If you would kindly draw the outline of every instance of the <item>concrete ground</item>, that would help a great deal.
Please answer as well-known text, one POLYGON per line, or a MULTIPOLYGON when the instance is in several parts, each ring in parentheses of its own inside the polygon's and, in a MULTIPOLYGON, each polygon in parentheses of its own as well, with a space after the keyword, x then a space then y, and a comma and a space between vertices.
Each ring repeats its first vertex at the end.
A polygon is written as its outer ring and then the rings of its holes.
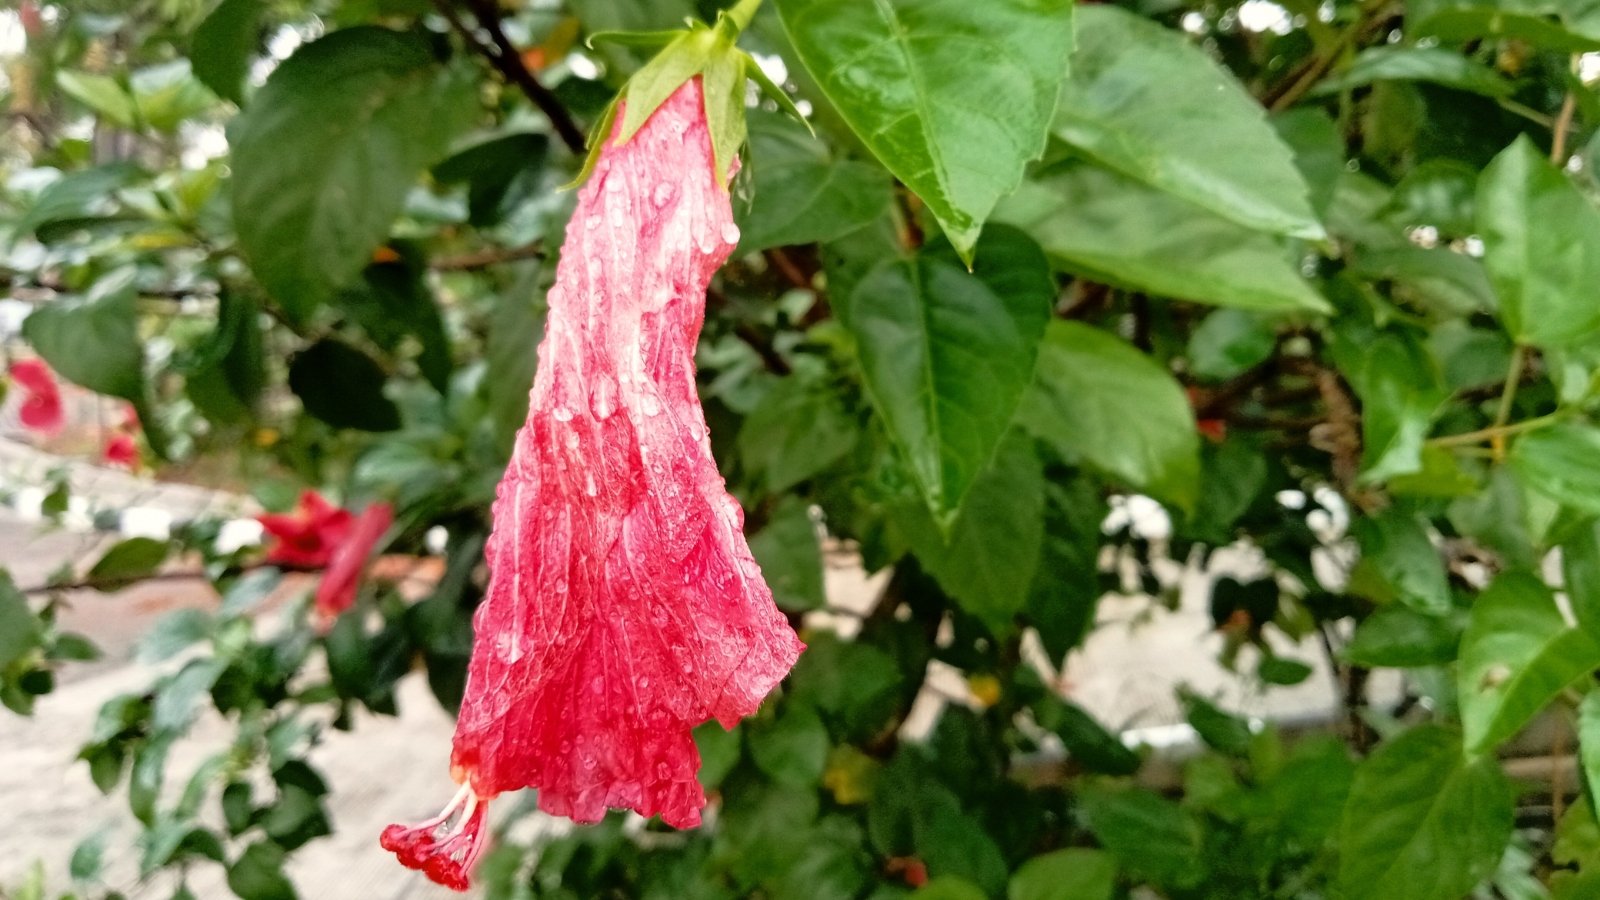
MULTIPOLYGON (((167 898, 174 888, 170 881, 137 882, 131 823, 121 794, 106 799, 91 785, 86 766, 74 760, 101 703, 118 694, 141 689, 162 671, 134 660, 135 641, 158 617, 173 609, 216 602, 204 584, 165 582, 137 586, 115 594, 73 596, 66 627, 85 633, 105 650, 103 660, 64 669, 58 688, 28 720, 0 711, 0 899, 40 860, 53 890, 67 890, 67 862, 78 841, 101 826, 117 829, 121 839, 109 843, 111 883, 135 900, 167 898)), ((329 732, 312 757, 333 788, 328 802, 336 833, 295 853, 290 873, 304 900, 419 900, 457 896, 401 868, 375 845, 384 824, 427 817, 448 798, 447 760, 452 723, 433 700, 416 675, 402 683, 398 718, 363 717, 351 733, 329 732)), ((1273 719, 1331 716, 1336 700, 1324 657, 1309 646, 1292 651, 1316 670, 1302 685, 1264 693, 1221 669, 1214 660, 1219 643, 1205 608, 1204 575, 1182 572, 1182 599, 1176 612, 1158 608, 1147 598, 1109 597, 1100 610, 1100 626, 1064 669, 1063 690, 1102 720, 1152 744, 1180 742, 1190 736, 1172 691, 1182 683, 1239 712, 1273 719)), ((0 487, 16 498, 11 508, 0 506, 0 561, 20 585, 37 584, 64 562, 93 560, 97 549, 116 537, 84 528, 98 509, 118 510, 125 525, 137 529, 198 514, 243 513, 249 507, 237 498, 185 486, 172 486, 81 463, 67 467, 76 494, 89 498, 73 529, 46 530, 33 516, 43 484, 62 461, 0 437, 0 487)), ((173 754, 169 778, 181 784, 200 761, 224 743, 231 731, 218 717, 203 720, 173 754)), ((827 581, 831 604, 859 608, 871 600, 875 586, 848 555, 831 556, 827 581)), ((936 670, 910 729, 925 727, 949 698, 966 694, 957 672, 936 670)), ((198 898, 227 898, 219 867, 207 864, 193 872, 188 884, 198 898)))

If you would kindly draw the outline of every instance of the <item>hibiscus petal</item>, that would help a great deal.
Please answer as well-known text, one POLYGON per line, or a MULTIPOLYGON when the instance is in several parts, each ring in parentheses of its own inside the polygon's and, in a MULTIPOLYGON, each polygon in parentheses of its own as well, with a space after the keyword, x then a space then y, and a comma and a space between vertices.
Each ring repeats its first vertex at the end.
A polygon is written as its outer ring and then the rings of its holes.
POLYGON ((377 543, 393 522, 393 510, 389 503, 373 503, 355 518, 346 538, 333 551, 314 598, 315 610, 326 621, 335 618, 354 604, 368 559, 377 543))
POLYGON ((582 192, 562 249, 530 412, 497 495, 488 554, 492 574, 487 596, 475 617, 476 640, 452 761, 480 797, 533 786, 545 811, 596 822, 608 807, 627 808, 682 828, 698 824, 704 801, 691 729, 712 717, 728 727, 754 711, 792 666, 803 647, 775 605, 742 533, 743 516, 715 467, 694 379, 693 352, 703 318, 706 285, 739 240, 725 185, 717 183, 698 79, 680 88, 627 144, 606 147, 582 192))

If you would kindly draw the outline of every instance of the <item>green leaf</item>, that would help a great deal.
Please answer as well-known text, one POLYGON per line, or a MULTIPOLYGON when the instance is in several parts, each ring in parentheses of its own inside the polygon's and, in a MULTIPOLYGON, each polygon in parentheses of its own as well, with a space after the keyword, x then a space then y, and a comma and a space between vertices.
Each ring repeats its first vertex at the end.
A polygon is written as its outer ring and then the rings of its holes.
POLYGON ((1454 50, 1437 47, 1378 46, 1365 49, 1355 55, 1343 69, 1323 81, 1311 92, 1311 96, 1327 96, 1382 81, 1423 81, 1496 98, 1509 96, 1515 87, 1494 70, 1454 50))
POLYGON ((234 220, 240 244, 257 278, 292 317, 304 320, 336 288, 349 282, 364 268, 389 231, 419 173, 444 154, 452 138, 475 107, 470 82, 437 66, 428 43, 421 35, 360 26, 335 32, 301 48, 277 68, 231 128, 234 220))
POLYGON ((1374 900, 1458 900, 1495 868, 1513 831, 1513 809, 1510 789, 1491 755, 1469 760, 1462 755, 1460 741, 1454 733, 1434 726, 1420 726, 1386 742, 1357 769, 1345 810, 1340 839, 1340 883, 1346 896, 1374 900))
POLYGON ((133 97, 124 85, 111 76, 92 74, 80 71, 64 70, 57 73, 56 84, 64 93, 83 104, 99 116, 118 126, 131 129, 139 125, 138 109, 133 97))
POLYGON ((244 90, 253 54, 257 48, 261 17, 265 7, 259 0, 223 0, 194 31, 190 59, 194 75, 218 96, 240 106, 244 105, 244 90))
POLYGON ((377 345, 392 354, 398 353, 407 337, 414 337, 420 346, 417 363, 424 377, 441 395, 447 391, 453 366, 452 351, 438 304, 427 282, 426 262, 419 251, 409 244, 401 244, 397 249, 398 261, 375 262, 367 266, 356 284, 338 294, 338 306, 355 320, 377 345))
POLYGON ((1352 589, 1381 602, 1398 601, 1424 615, 1443 616, 1453 608, 1442 556, 1432 543, 1421 521, 1414 516, 1403 514, 1391 508, 1375 518, 1358 519, 1351 528, 1363 554, 1352 579, 1352 589))
POLYGON ((1070 848, 1040 855, 1028 860, 1011 877, 1007 891, 1007 900, 1111 900, 1115 882, 1116 868, 1113 860, 1104 853, 1083 848, 1070 848))
POLYGON ((265 357, 263 330, 259 322, 260 307, 256 300, 237 292, 224 290, 219 293, 217 327, 202 353, 202 362, 186 376, 185 392, 207 418, 220 423, 248 422, 266 386, 265 357))
POLYGON ((830 746, 828 733, 822 722, 808 706, 787 707, 771 723, 753 724, 746 732, 750 755, 757 766, 775 782, 803 787, 816 785, 822 776, 830 746))
POLYGON ((1345 660, 1358 666, 1409 668, 1447 664, 1456 658, 1460 637, 1460 627, 1449 620, 1421 613, 1405 607, 1392 606, 1380 609, 1359 624, 1342 654, 1345 660))
POLYGON ((543 331, 546 310, 540 275, 542 268, 538 263, 528 263, 507 290, 494 299, 485 353, 487 372, 484 380, 490 414, 500 443, 508 456, 513 436, 524 423, 529 410, 529 396, 537 364, 537 354, 529 349, 536 346, 543 331))
POLYGON ((1186 719, 1205 743, 1217 751, 1237 756, 1243 756, 1249 751, 1252 741, 1252 734, 1248 722, 1223 710, 1202 696, 1186 688, 1180 688, 1178 693, 1185 710, 1186 719))
POLYGON ((886 260, 860 281, 839 313, 857 340, 869 395, 907 459, 928 506, 942 526, 951 523, 974 479, 992 457, 1033 374, 1037 350, 1055 292, 1045 257, 1033 240, 1013 228, 995 227, 982 240, 983 258, 971 273, 936 250, 926 250, 910 261, 886 260))
POLYGON ((227 881, 230 889, 242 900, 295 900, 297 895, 283 871, 285 859, 283 850, 269 841, 261 840, 248 847, 238 860, 228 867, 227 881))
POLYGON ((0 673, 4 671, 23 656, 39 646, 42 635, 42 626, 32 611, 25 596, 17 589, 8 572, 0 568, 0 673))
POLYGON ((1099 5, 1078 9, 1078 51, 1072 73, 1062 92, 1054 127, 1055 134, 1111 168, 1192 202, 1252 229, 1313 239, 1326 236, 1310 207, 1307 186, 1293 163, 1292 153, 1267 123, 1259 102, 1226 70, 1180 34, 1118 7, 1099 5))
POLYGON ((1478 228, 1484 242, 1484 262, 1499 297, 1502 320, 1508 332, 1520 342, 1542 346, 1567 345, 1600 329, 1600 304, 1593 303, 1593 286, 1600 282, 1600 211, 1525 137, 1520 138, 1491 162, 1480 177, 1477 199, 1478 228))
POLYGON ((363 352, 334 338, 326 338, 295 355, 289 364, 288 385, 301 400, 308 414, 335 427, 378 432, 397 430, 401 423, 398 408, 382 391, 387 376, 379 365, 363 352))
POLYGON ((827 604, 824 589, 823 562, 816 527, 812 520, 808 504, 798 497, 788 496, 781 501, 763 528, 750 537, 749 544, 751 552, 757 561, 779 607, 789 612, 821 608, 827 604))
POLYGON ((1108 775, 1130 775, 1137 771, 1141 762, 1138 755, 1079 706, 1054 696, 1046 696, 1031 707, 1037 724, 1059 736, 1073 760, 1088 771, 1108 775))
POLYGON ((199 712, 200 705, 225 668, 227 663, 217 658, 200 658, 192 660, 175 674, 164 680, 156 692, 151 721, 156 732, 178 733, 186 730, 199 712))
POLYGON ((1164 368, 1117 337, 1079 322, 1052 321, 1040 351, 1037 381, 1023 401, 1018 422, 1067 459, 1080 459, 1134 487, 1185 510, 1192 510, 1198 493, 1199 444, 1192 410, 1180 385, 1164 368))
POLYGON ((737 444, 742 464, 754 474, 759 475, 766 490, 774 494, 780 494, 826 470, 856 447, 860 430, 857 421, 845 409, 836 391, 797 376, 780 379, 751 412, 740 427, 737 444))
POLYGON ((183 122, 215 106, 218 99, 192 74, 188 60, 180 59, 137 70, 130 78, 130 85, 142 122, 147 126, 169 133, 175 132, 183 122))
POLYGON ((1184 200, 1098 166, 1073 162, 1057 165, 1033 177, 997 211, 995 219, 1024 227, 1042 243, 1054 264, 1067 271, 1111 285, 1181 299, 1258 310, 1326 311, 1329 307, 1300 274, 1285 245, 1273 237, 1254 232, 1184 200))
POLYGON ((435 166, 432 171, 435 179, 444 183, 467 183, 469 220, 474 226, 485 227, 497 223, 521 205, 536 196, 539 190, 549 146, 549 136, 537 133, 512 133, 484 140, 457 152, 435 166))
POLYGON ((180 609, 166 615, 150 628, 140 640, 136 656, 140 663, 153 664, 167 660, 188 647, 211 636, 213 632, 213 620, 209 611, 198 609, 180 609))
POLYGON ((1578 706, 1577 732, 1579 743, 1579 760, 1584 781, 1587 786, 1586 794, 1590 797, 1600 795, 1600 692, 1590 689, 1578 706))
POLYGON ((1128 871, 1164 886, 1183 888, 1197 885, 1205 870, 1201 855, 1202 834, 1199 822, 1175 803, 1145 789, 1117 790, 1096 786, 1085 789, 1080 798, 1080 810, 1084 823, 1106 850, 1128 871))
POLYGON ((1094 623, 1098 602, 1104 592, 1099 580, 1100 527, 1107 514, 1106 505, 1096 488, 1086 479, 1074 479, 1069 482, 1053 481, 1045 483, 1044 542, 1024 615, 1028 623, 1035 629, 1046 652, 1059 661, 1082 641, 1094 623))
POLYGON ((906 503, 893 511, 893 520, 909 542, 920 563, 966 611, 980 619, 998 635, 1012 631, 1015 617, 1028 601, 1044 538, 1043 479, 1041 463, 1027 440, 1016 433, 1002 446, 991 467, 979 475, 947 538, 922 504, 906 503))
POLYGON ((971 262, 981 228, 999 199, 1017 188, 1025 163, 1040 156, 1073 44, 1073 5, 1065 0, 988 0, 980 5, 961 0, 899 0, 868 3, 857 0, 778 0, 776 6, 799 58, 853 130, 886 167, 927 203, 961 257, 971 262))
POLYGON ((931 879, 914 893, 916 900, 985 900, 989 895, 966 879, 950 876, 945 876, 931 879))
POLYGON ((42 189, 13 227, 16 235, 36 235, 44 242, 53 231, 96 218, 116 191, 133 183, 143 176, 142 170, 134 163, 118 162, 66 174, 42 189))
POLYGON ((1420 0, 1407 13, 1407 35, 1413 37, 1432 37, 1452 41, 1464 41, 1475 38, 1517 38, 1548 49, 1575 52, 1600 49, 1600 21, 1594 16, 1591 4, 1563 0, 1520 0, 1510 3, 1499 0, 1420 0))
POLYGON ((1445 397, 1437 371, 1424 350, 1397 333, 1385 333, 1373 338, 1342 344, 1335 349, 1341 370, 1362 402, 1362 478, 1373 482, 1421 471, 1423 440, 1445 397))
POLYGON ((1580 627, 1600 638, 1600 524, 1592 523, 1580 527, 1561 544, 1561 555, 1563 584, 1575 619, 1580 627))
POLYGON ((98 881, 104 866, 104 858, 106 845, 111 835, 111 828, 100 828, 79 843, 72 853, 69 864, 69 874, 75 882, 93 882, 98 881))
POLYGON ((766 248, 836 240, 870 223, 890 207, 892 183, 886 173, 877 166, 857 161, 835 159, 827 145, 781 115, 752 112, 749 118, 753 200, 749 206, 737 208, 741 237, 738 253, 746 253, 766 248))
POLYGON ((1600 667, 1600 641, 1586 632, 1568 626, 1549 588, 1532 575, 1513 571, 1497 578, 1475 601, 1461 647, 1458 692, 1467 751, 1483 754, 1515 734, 1569 685, 1600 667))
POLYGON ((83 299, 57 300, 35 310, 23 323, 23 336, 60 376, 96 392, 140 403, 144 400, 143 346, 138 333, 137 297, 131 269, 103 277, 83 299))
POLYGON ((1262 363, 1272 355, 1277 343, 1276 329, 1264 317, 1241 310, 1221 309, 1209 314, 1194 331, 1188 345, 1189 370, 1198 378, 1220 381, 1230 379, 1262 363))
POLYGON ((90 570, 87 577, 101 590, 114 590, 153 574, 167 558, 171 550, 171 544, 167 541, 144 537, 135 537, 126 539, 114 545, 106 551, 90 570))
POLYGON ((1517 439, 1512 452, 1511 461, 1520 481, 1525 485, 1566 506, 1592 514, 1600 514, 1600 469, 1595 465, 1600 453, 1600 429, 1574 422, 1567 422, 1530 432, 1517 439))

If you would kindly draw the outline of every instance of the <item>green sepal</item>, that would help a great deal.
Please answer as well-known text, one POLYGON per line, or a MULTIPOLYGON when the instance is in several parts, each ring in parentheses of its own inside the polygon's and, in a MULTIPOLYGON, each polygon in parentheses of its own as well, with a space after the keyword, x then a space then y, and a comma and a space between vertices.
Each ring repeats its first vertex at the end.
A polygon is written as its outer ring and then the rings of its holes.
POLYGON ((646 32, 606 31, 593 33, 586 38, 585 45, 594 50, 599 44, 609 44, 627 47, 663 47, 678 39, 683 32, 679 30, 667 30, 646 32))
POLYGON ((810 122, 797 107, 792 98, 781 86, 774 82, 750 55, 741 51, 748 76, 755 81, 763 94, 776 102, 781 109, 805 126, 810 134, 815 137, 815 132, 810 122))
POLYGON ((590 41, 606 40, 633 46, 663 46, 662 50, 631 77, 618 95, 624 110, 620 126, 615 123, 617 100, 609 106, 589 140, 589 152, 580 174, 568 188, 584 182, 592 172, 600 154, 615 129, 614 146, 630 140, 656 110, 688 80, 701 75, 702 91, 718 183, 726 186, 734 160, 747 138, 744 104, 744 81, 751 77, 786 110, 803 119, 790 99, 764 74, 748 54, 734 46, 740 33, 749 23, 760 0, 742 0, 732 8, 720 11, 715 27, 691 20, 687 31, 629 34, 607 32, 591 36, 590 41))

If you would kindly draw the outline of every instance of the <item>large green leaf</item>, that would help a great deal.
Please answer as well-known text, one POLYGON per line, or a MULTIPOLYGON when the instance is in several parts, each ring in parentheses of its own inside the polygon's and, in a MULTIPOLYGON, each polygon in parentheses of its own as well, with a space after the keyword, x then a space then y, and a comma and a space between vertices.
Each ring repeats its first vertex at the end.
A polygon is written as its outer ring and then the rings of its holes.
POLYGON ((1177 803, 1144 789, 1116 790, 1097 787, 1084 791, 1080 797, 1080 811, 1086 826, 1109 852, 1129 871, 1165 886, 1188 888, 1196 886, 1203 876, 1202 831, 1199 822, 1177 803))
POLYGON ((1013 627, 1013 619, 1029 599, 1044 540, 1044 481, 1040 462, 1027 438, 1014 431, 996 455, 993 465, 977 477, 968 498, 947 536, 942 532, 924 505, 909 503, 895 511, 894 520, 904 534, 922 565, 968 613, 984 621, 995 633, 1008 633, 1013 627))
POLYGON ((1334 350, 1342 372, 1362 402, 1362 477, 1374 481, 1422 471, 1423 440, 1446 395, 1434 362, 1409 336, 1396 332, 1342 339, 1334 350))
POLYGON ((1073 43, 1073 5, 1067 0, 872 0, 778 0, 776 5, 798 56, 847 122, 885 166, 926 202, 963 258, 970 261, 983 225, 998 200, 1016 188, 1026 162, 1040 156, 1073 43))
POLYGON ((1476 38, 1517 38, 1549 49, 1573 52, 1600 49, 1600 16, 1592 3, 1568 0, 1420 0, 1407 9, 1407 33, 1415 37, 1433 37, 1455 42, 1476 38))
POLYGON ((737 444, 742 464, 754 475, 760 476, 767 490, 775 494, 782 493, 824 471, 855 447, 859 434, 859 423, 845 409, 836 391, 797 376, 780 379, 745 419, 740 429, 737 444))
POLYGON ((1117 337, 1079 322, 1052 321, 1041 346, 1037 380, 1022 403, 1018 422, 1065 457, 1082 460, 1134 487, 1186 510, 1192 508, 1198 495, 1199 445, 1193 413, 1181 386, 1163 367, 1117 337))
POLYGON ((24 595, 16 587, 7 572, 0 570, 0 673, 25 654, 37 646, 42 632, 38 618, 33 613, 24 595))
POLYGON ((1421 726, 1387 742, 1358 768, 1345 809, 1340 841, 1340 880, 1345 896, 1373 900, 1458 900, 1495 868, 1513 831, 1513 808, 1510 790, 1493 757, 1464 758, 1458 736, 1437 726, 1421 726))
POLYGON ((1307 185, 1294 165, 1292 153, 1267 122, 1260 104, 1235 78, 1182 35, 1113 5, 1090 5, 1078 10, 1079 52, 1061 96, 1054 133, 1106 165, 1207 208, 1235 222, 1269 232, 1318 239, 1325 235, 1309 204, 1307 185))
POLYGON ((1514 572, 1502 575, 1476 599, 1461 645, 1458 693, 1467 751, 1474 753, 1489 751, 1521 729, 1566 687, 1600 667, 1600 642, 1586 631, 1569 627, 1548 587, 1532 575, 1514 572))
POLYGON ((991 459, 1033 374, 1037 348, 1048 318, 1055 289, 1043 252, 1024 233, 1005 227, 991 229, 982 242, 983 258, 970 273, 946 253, 927 249, 912 260, 885 260, 861 281, 838 312, 856 337, 869 396, 907 459, 928 506, 944 526, 953 519, 969 486, 991 459))
POLYGON ((1432 543, 1421 521, 1416 517, 1391 509, 1373 518, 1360 518, 1350 528, 1361 549, 1361 558, 1351 577, 1351 589, 1383 602, 1396 601, 1426 615, 1441 616, 1451 611, 1452 603, 1442 556, 1432 543))
POLYGON ((24 212, 13 228, 16 235, 37 235, 41 241, 49 242, 50 234, 97 218, 115 192, 142 177, 142 170, 130 162, 117 162, 64 175, 41 190, 33 202, 24 212))
POLYGON ((999 208, 995 219, 1024 227, 1043 244, 1052 261, 1065 270, 1108 284, 1169 297, 1251 309, 1327 311, 1327 305, 1300 275, 1286 247, 1275 237, 1254 232, 1192 203, 1098 166, 1068 162, 1035 176, 999 208))
POLYGON ((782 609, 795 611, 820 608, 826 604, 823 563, 816 525, 812 520, 809 505, 798 497, 789 496, 779 503, 762 529, 749 538, 750 549, 772 591, 774 600, 782 609))
POLYGON ((382 392, 387 376, 377 363, 357 348, 333 338, 326 338, 295 355, 290 362, 288 380, 290 388, 301 400, 307 414, 337 428, 349 428, 370 431, 391 431, 399 428, 401 422, 398 407, 382 392))
POLYGON ((806 134, 805 130, 790 120, 775 114, 751 114, 749 121, 750 156, 754 182, 752 205, 739 207, 740 253, 776 246, 804 244, 840 238, 872 222, 890 206, 892 182, 881 167, 859 161, 834 159, 826 144, 806 134))
POLYGON ((1600 328, 1600 303, 1593 302, 1595 285, 1600 284, 1600 213, 1563 172, 1554 167, 1529 139, 1521 137, 1495 159, 1481 174, 1477 199, 1477 219, 1484 246, 1484 262, 1499 297, 1502 319, 1508 332, 1521 343, 1558 347, 1584 337, 1600 328))
POLYGON ((246 79, 259 36, 260 19, 265 8, 259 0, 223 0, 195 30, 190 57, 193 75, 220 97, 242 106, 246 79))
POLYGON ((356 277, 387 234, 418 174, 441 157, 473 108, 471 82, 439 67, 423 37, 374 27, 359 27, 336 32, 305 46, 278 67, 231 129, 234 219, 241 245, 257 277, 290 314, 305 319, 334 289, 356 277))
POLYGON ((1591 690, 1585 696, 1579 705, 1577 727, 1579 743, 1579 759, 1583 777, 1588 789, 1585 793, 1590 797, 1596 796, 1596 791, 1600 789, 1600 691, 1591 690))
POLYGON ((1516 440, 1511 460, 1521 482, 1557 502, 1591 514, 1600 514, 1600 441, 1600 429, 1574 422, 1562 423, 1526 434, 1516 440))
POLYGON ((1082 848, 1070 848, 1032 857, 1013 874, 1007 889, 1007 900, 1110 900, 1114 888, 1116 869, 1114 862, 1104 853, 1082 848))
POLYGON ((59 375, 92 391, 140 403, 144 400, 143 346, 138 333, 137 295, 131 269, 103 277, 83 299, 61 299, 36 309, 23 323, 23 336, 59 375))
POLYGON ((1505 97, 1513 92, 1513 85, 1494 70, 1454 50, 1437 47, 1378 46, 1366 49, 1355 55, 1343 70, 1320 83, 1313 93, 1317 95, 1328 95, 1386 80, 1423 81, 1493 97, 1505 97))

